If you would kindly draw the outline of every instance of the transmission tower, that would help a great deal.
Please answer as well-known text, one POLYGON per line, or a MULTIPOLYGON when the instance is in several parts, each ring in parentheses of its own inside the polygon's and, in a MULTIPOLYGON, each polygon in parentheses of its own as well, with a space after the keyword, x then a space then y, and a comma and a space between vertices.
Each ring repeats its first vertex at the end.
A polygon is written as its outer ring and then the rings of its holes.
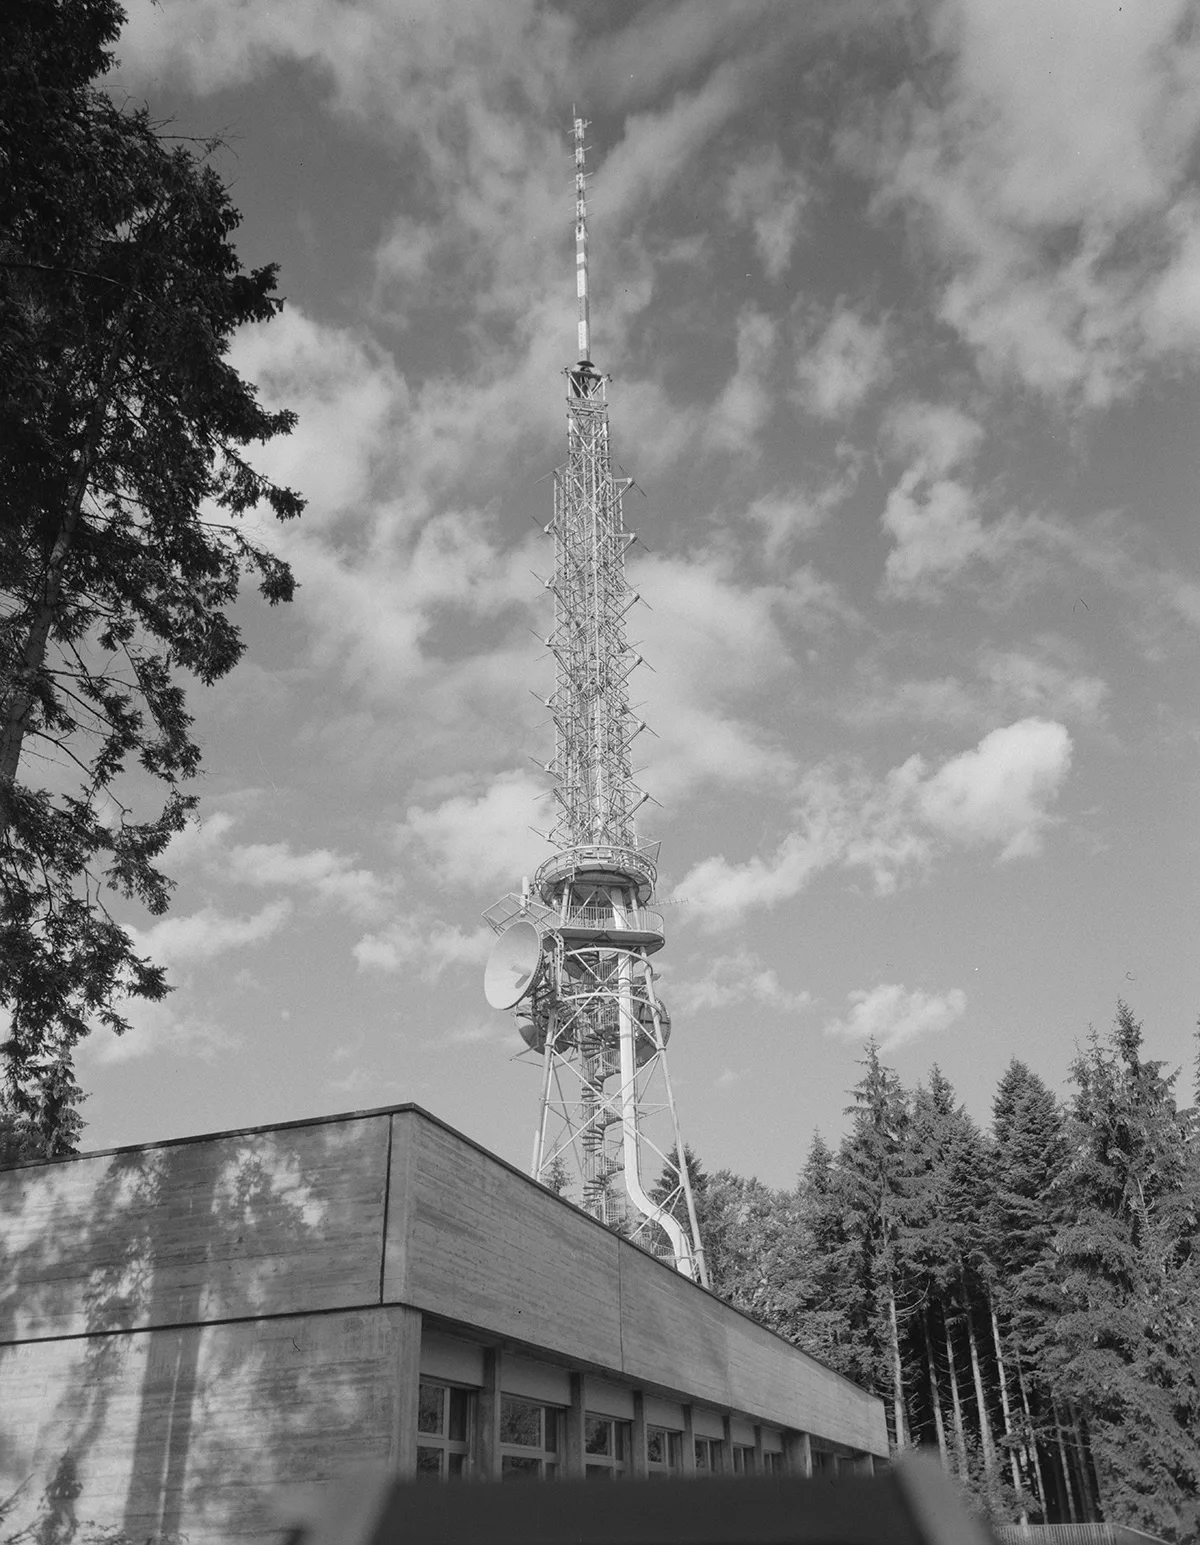
POLYGON ((527 882, 483 913, 497 935, 484 981, 490 1004, 512 1010, 529 1054, 541 1059, 541 1093, 530 1172, 604 1222, 643 1243, 697 1281, 708 1281, 667 1065, 671 1021, 657 990, 650 958, 665 944, 662 915, 653 907, 658 845, 637 837, 633 814, 647 798, 634 780, 630 746, 646 726, 630 705, 629 677, 641 660, 627 639, 625 618, 639 598, 626 580, 625 555, 636 538, 624 524, 623 496, 631 481, 613 477, 605 379, 591 363, 584 120, 574 118, 578 362, 567 370, 567 462, 555 472, 554 516, 545 529, 554 539, 553 629, 545 642, 557 666, 554 692, 546 701, 555 727, 555 756, 545 767, 554 779, 553 853, 527 882))

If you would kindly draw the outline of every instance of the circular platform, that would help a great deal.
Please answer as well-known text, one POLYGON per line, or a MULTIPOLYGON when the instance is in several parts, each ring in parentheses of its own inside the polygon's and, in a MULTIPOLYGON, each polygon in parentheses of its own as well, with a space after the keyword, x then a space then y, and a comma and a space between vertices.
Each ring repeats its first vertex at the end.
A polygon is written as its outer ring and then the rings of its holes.
POLYGON ((583 883, 591 885, 631 887, 635 892, 639 905, 648 901, 653 893, 657 873, 655 863, 644 853, 629 847, 595 845, 564 849, 547 860, 536 871, 535 884, 547 905, 557 898, 564 884, 583 883))

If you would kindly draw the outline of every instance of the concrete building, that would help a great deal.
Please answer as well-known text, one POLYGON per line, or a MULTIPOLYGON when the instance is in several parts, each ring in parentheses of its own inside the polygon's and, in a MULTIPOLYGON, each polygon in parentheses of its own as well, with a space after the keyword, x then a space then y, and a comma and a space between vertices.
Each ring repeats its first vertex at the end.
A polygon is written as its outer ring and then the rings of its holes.
POLYGON ((332 1480, 371 1462, 404 1474, 482 1477, 863 1470, 888 1453, 883 1404, 415 1106, 405 1106, 88 1155, 0 1171, 0 1536, 42 1519, 49 1540, 116 1530, 139 1542, 185 1535, 191 1544, 271 1533, 276 1488, 332 1480))

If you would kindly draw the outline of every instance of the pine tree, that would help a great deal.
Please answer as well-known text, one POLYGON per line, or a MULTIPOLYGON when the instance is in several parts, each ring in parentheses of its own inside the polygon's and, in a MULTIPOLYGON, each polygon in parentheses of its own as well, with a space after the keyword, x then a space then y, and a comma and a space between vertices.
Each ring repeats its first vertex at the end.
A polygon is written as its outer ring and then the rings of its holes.
POLYGON ((1172 1091, 1176 1076, 1164 1074, 1162 1063, 1143 1059, 1141 1027, 1126 1004, 1120 1001, 1108 1048, 1094 1038, 1072 1067, 1076 1090, 1071 1106, 1070 1222, 1059 1231, 1064 1304, 1051 1329, 1052 1378, 1063 1407, 1085 1411, 1106 1515, 1178 1541, 1194 1539, 1200 1524, 1200 1379, 1195 1356, 1197 1312, 1194 1253, 1197 1225, 1187 1118, 1179 1116, 1172 1091))

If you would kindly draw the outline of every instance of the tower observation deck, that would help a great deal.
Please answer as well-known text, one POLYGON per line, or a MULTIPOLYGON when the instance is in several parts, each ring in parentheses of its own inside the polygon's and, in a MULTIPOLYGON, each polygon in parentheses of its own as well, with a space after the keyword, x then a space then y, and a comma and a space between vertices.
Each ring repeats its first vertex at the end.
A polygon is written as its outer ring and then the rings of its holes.
POLYGON ((545 529, 554 540, 553 627, 545 642, 555 662, 555 689, 547 702, 555 729, 554 757, 545 769, 554 777, 553 851, 532 879, 483 913, 498 936, 485 975, 485 993, 493 1007, 511 1009, 529 1054, 541 1060, 541 1091, 530 1172, 599 1218, 673 1261, 679 1271, 708 1284, 667 1064, 671 1020, 658 992, 650 958, 665 944, 662 915, 654 908, 657 845, 638 838, 633 815, 648 797, 635 782, 630 748, 647 726, 630 704, 629 677, 642 660, 627 639, 626 616, 640 598, 626 578, 625 557, 636 537, 624 524, 623 498, 630 482, 612 475, 606 378, 591 363, 584 120, 574 119, 578 361, 567 370, 567 462, 555 472, 554 516, 545 529))

